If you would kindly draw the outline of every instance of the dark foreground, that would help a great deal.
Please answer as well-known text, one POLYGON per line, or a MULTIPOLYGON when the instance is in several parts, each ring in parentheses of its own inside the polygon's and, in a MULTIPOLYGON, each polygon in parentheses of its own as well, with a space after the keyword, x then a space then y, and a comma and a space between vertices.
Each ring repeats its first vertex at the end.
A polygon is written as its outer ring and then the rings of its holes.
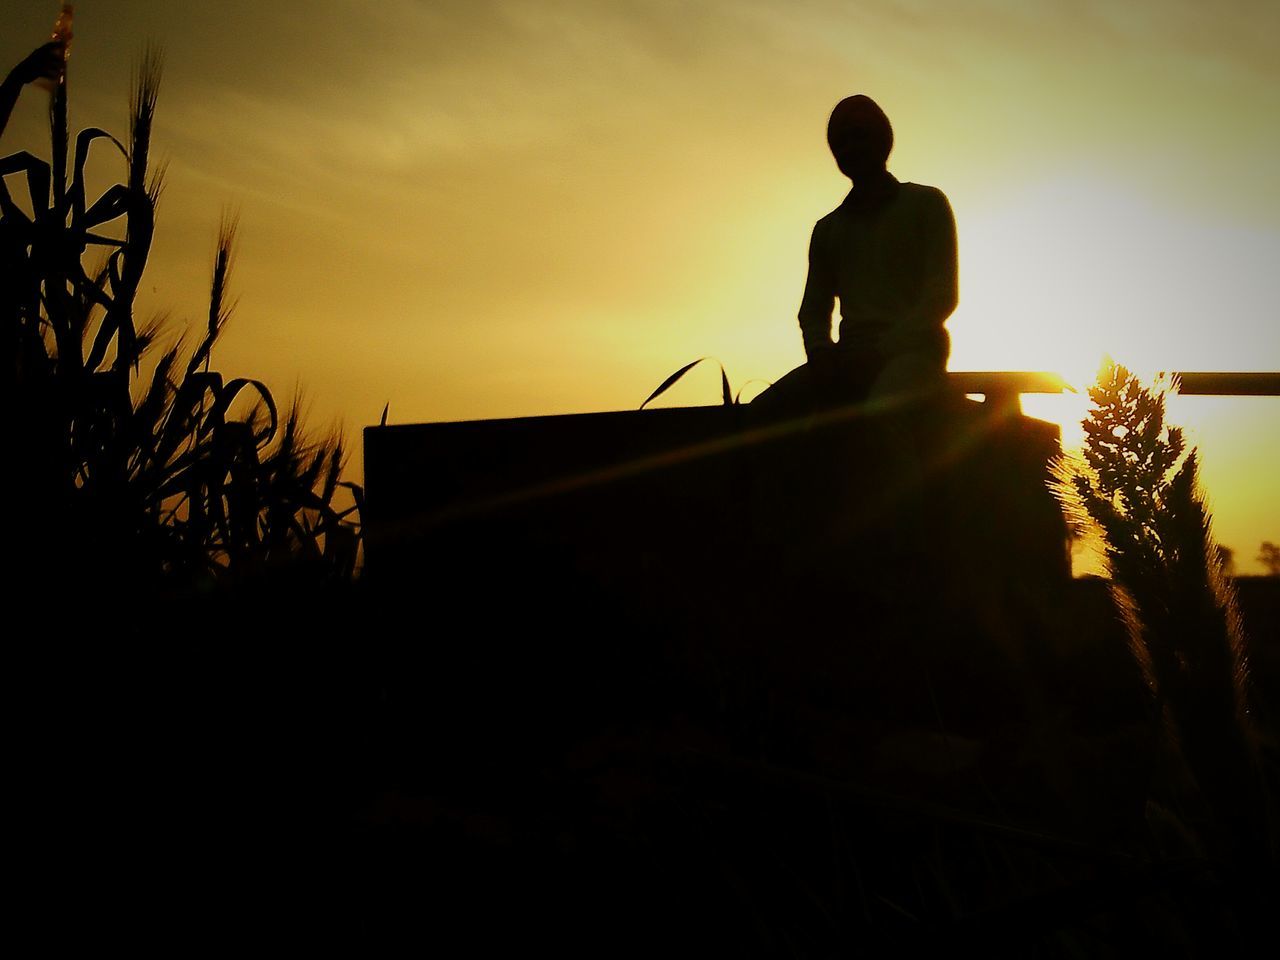
MULTIPOLYGON (((588 956, 635 953, 827 956, 970 944, 1022 956, 1120 956, 1162 948, 1192 956, 1232 954, 1273 933, 1274 873, 1264 856, 1220 847, 1158 745, 1145 695, 1099 581, 1074 582, 1059 613, 1066 643, 1038 652, 1005 650, 987 631, 941 619, 937 604, 866 595, 837 622, 837 606, 811 602, 812 629, 737 645, 611 607, 598 596, 531 578, 495 597, 381 595, 367 584, 325 595, 282 587, 177 603, 162 624, 55 645, 25 665, 20 751, 21 838, 35 849, 22 897, 52 941, 255 944, 360 943, 466 955, 537 946, 588 956)), ((1255 699, 1265 731, 1272 731, 1280 677, 1280 581, 1247 580, 1240 591, 1255 647, 1255 699)))
POLYGON ((1252 651, 1254 720, 1264 768, 1230 783, 1204 783, 1205 758, 1232 749, 1231 718, 1205 710, 1210 726, 1194 726, 1201 783, 1165 732, 1103 583, 1067 578, 1062 518, 1043 483, 1056 438, 1044 424, 959 402, 944 417, 760 419, 735 407, 372 431, 366 445, 368 568, 362 582, 323 589, 282 579, 156 601, 119 586, 95 596, 64 592, 21 599, 42 616, 8 673, 17 706, 18 833, 27 851, 21 907, 52 942, 387 947, 470 956, 544 948, 561 955, 878 956, 937 946, 1034 957, 1239 954, 1275 936, 1274 802, 1249 791, 1276 782, 1276 705, 1280 703, 1280 579, 1238 582, 1252 651))

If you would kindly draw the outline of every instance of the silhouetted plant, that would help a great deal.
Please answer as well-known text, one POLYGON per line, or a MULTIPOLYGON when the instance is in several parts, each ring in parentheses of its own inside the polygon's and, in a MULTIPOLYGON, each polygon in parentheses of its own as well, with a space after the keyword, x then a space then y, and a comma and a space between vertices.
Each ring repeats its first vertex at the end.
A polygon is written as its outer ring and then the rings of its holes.
MULTIPOLYGON (((687 373, 700 363, 715 358, 707 357, 701 357, 696 360, 686 364, 670 375, 651 393, 638 409, 642 409, 665 392, 683 377, 687 373)), ((742 403, 741 399, 743 390, 752 382, 760 382, 770 385, 769 381, 753 378, 742 385, 735 394, 731 389, 727 372, 722 362, 716 360, 721 372, 722 405, 727 406, 738 405, 742 403)))
POLYGON ((1216 549, 1218 564, 1221 569, 1224 576, 1231 578, 1235 577, 1236 574, 1234 550, 1223 545, 1219 544, 1216 549))
POLYGON ((1280 547, 1269 541, 1264 541, 1261 545, 1257 559, 1263 566, 1268 576, 1280 577, 1280 547))
POLYGON ((1055 490, 1077 532, 1091 533, 1100 539, 1114 601, 1124 621, 1131 647, 1153 693, 1156 713, 1181 752, 1219 828, 1235 831, 1237 843, 1257 842, 1262 826, 1254 734, 1248 704, 1246 644, 1234 594, 1212 535, 1211 518, 1197 481, 1198 459, 1194 448, 1188 449, 1181 429, 1165 424, 1165 399, 1177 384, 1161 380, 1148 388, 1122 366, 1107 364, 1089 393, 1093 406, 1084 424, 1085 442, 1081 459, 1059 461, 1055 490))
POLYGON ((236 220, 225 216, 218 235, 207 321, 192 350, 180 338, 152 356, 168 325, 165 315, 140 325, 135 320, 135 299, 150 252, 165 170, 149 160, 162 63, 153 49, 140 60, 131 96, 130 136, 126 145, 97 127, 78 134, 68 170, 67 86, 56 87, 51 106, 52 163, 21 152, 0 160, 0 175, 24 174, 33 215, 24 213, 0 179, 0 307, 3 311, 6 397, 16 423, 14 443, 24 518, 19 524, 25 545, 52 562, 112 571, 113 576, 200 583, 302 564, 322 576, 351 576, 359 542, 360 487, 341 481, 344 449, 336 435, 316 442, 306 439, 296 400, 282 417, 266 385, 251 378, 227 378, 211 368, 211 353, 232 312, 229 285, 234 258, 236 220), (90 203, 86 196, 86 164, 94 142, 103 140, 124 156, 127 177, 90 203), (356 504, 345 510, 334 504, 339 487, 349 490, 356 504), (84 266, 91 246, 104 254, 92 267, 84 266))

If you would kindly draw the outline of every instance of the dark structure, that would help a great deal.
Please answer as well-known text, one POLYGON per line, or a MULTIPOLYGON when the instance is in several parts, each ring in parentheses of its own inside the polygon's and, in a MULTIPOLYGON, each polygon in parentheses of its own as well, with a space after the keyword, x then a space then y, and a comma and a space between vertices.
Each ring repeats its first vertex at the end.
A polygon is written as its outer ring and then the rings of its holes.
POLYGON ((469 592, 545 578, 632 607, 693 617, 713 608, 719 629, 730 629, 727 610, 755 606, 742 628, 760 628, 784 616, 798 597, 807 605, 835 590, 889 593, 905 578, 951 581, 978 566, 1013 590, 1069 578, 1066 531, 1046 484, 1048 462, 1058 451, 1057 427, 1019 414, 1015 391, 1062 389, 1061 381, 1046 374, 957 375, 954 395, 922 412, 878 412, 854 406, 779 420, 757 416, 751 405, 658 410, 368 428, 365 433, 367 567, 369 578, 385 583, 430 581, 469 592), (903 445, 916 451, 914 470, 901 470, 903 445), (987 404, 965 399, 961 393, 987 393, 987 404))
MULTIPOLYGON (((971 607, 975 590, 1043 602, 1043 593, 1070 578, 1066 536, 1058 507, 1046 487, 1048 461, 1060 451, 1057 427, 1020 414, 1019 394, 1061 392, 1066 385, 1054 374, 1030 372, 962 372, 949 374, 950 397, 917 416, 856 405, 783 419, 761 415, 750 405, 622 412, 366 428, 365 435, 367 570, 372 583, 422 584, 486 596, 539 585, 603 600, 650 619, 676 614, 696 620, 714 610, 712 632, 770 631, 801 607, 812 613, 832 596, 887 596, 910 581, 913 595, 923 588, 971 607), (914 470, 901 474, 902 448, 916 450, 914 470)), ((1280 392, 1275 373, 1188 373, 1179 374, 1181 394, 1266 395, 1280 392)))
MULTIPOLYGON (((1081 629, 1073 627, 1068 537, 1058 505, 1046 485, 1049 461, 1060 451, 1057 426, 1022 415, 1019 394, 1061 392, 1066 385, 1053 373, 950 373, 948 398, 914 414, 855 405, 780 419, 743 405, 377 427, 365 429, 367 578, 391 597, 440 596, 480 619, 521 618, 511 605, 522 602, 567 632, 599 632, 601 619, 633 630, 707 638, 788 637, 790 650, 817 632, 843 636, 906 610, 919 621, 913 629, 1051 648, 1060 641, 1079 649, 1081 629)), ((1182 373, 1182 394, 1264 395, 1278 391, 1276 374, 1182 373)), ((1112 630, 1083 627, 1091 644, 1112 630)))

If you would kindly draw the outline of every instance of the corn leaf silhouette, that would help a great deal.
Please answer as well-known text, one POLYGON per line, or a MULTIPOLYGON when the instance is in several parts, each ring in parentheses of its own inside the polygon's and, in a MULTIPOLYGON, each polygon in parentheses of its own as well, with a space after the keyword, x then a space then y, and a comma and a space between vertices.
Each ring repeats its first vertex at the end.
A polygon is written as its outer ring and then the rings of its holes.
POLYGON ((25 473, 21 485, 40 509, 19 524, 20 540, 49 557, 78 557, 77 563, 125 577, 195 581, 236 577, 303 562, 323 576, 351 576, 359 549, 362 490, 340 479, 346 452, 337 434, 313 441, 302 427, 298 397, 283 416, 265 382, 249 377, 225 377, 212 366, 212 353, 236 306, 231 292, 237 217, 224 213, 216 243, 206 320, 192 348, 180 337, 155 356, 151 353, 171 325, 166 314, 139 324, 134 303, 150 254, 164 170, 149 163, 162 64, 156 49, 147 49, 138 65, 130 101, 130 132, 126 143, 95 126, 80 132, 68 159, 67 85, 56 87, 51 112, 52 162, 21 152, 0 159, 0 174, 24 178, 33 214, 26 216, 0 178, 0 307, 4 324, 5 376, 18 418, 14 450, 25 473), (114 147, 125 162, 125 178, 90 199, 86 171, 95 143, 114 147), (86 250, 106 247, 105 257, 86 267, 86 250), (50 517, 58 537, 43 529, 35 516, 50 517), (349 507, 334 502, 339 492, 353 500, 349 507))

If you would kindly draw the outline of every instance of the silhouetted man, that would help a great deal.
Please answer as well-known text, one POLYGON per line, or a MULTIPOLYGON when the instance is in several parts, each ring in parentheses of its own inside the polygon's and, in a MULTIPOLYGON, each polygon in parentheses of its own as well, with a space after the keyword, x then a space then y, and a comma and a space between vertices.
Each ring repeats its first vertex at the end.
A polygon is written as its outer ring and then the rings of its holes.
POLYGON ((944 323, 957 305, 956 235, 953 214, 944 193, 934 187, 900 182, 885 168, 894 140, 889 120, 874 100, 860 94, 840 101, 828 123, 828 142, 839 168, 854 185, 841 205, 816 223, 810 243, 808 277, 798 317, 813 379, 829 400, 861 400, 870 395, 907 398, 928 393, 943 381, 950 344, 944 323), (839 340, 831 341, 832 310, 837 297, 840 302, 839 340))

